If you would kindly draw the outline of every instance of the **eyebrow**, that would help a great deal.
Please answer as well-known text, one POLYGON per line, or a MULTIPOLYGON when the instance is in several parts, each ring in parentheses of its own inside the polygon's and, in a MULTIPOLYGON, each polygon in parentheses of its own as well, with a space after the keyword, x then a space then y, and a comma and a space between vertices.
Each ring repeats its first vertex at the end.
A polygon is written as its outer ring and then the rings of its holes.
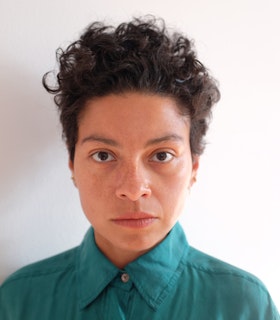
POLYGON ((162 137, 157 138, 149 140, 146 144, 146 146, 148 146, 158 144, 162 142, 173 141, 182 141, 184 140, 183 137, 180 136, 176 134, 168 134, 162 137))
MULTIPOLYGON (((81 144, 83 144, 87 142, 99 142, 112 146, 119 147, 120 145, 118 142, 112 139, 103 137, 93 134, 82 139, 81 144)), ((166 135, 161 137, 148 140, 146 144, 145 145, 146 147, 149 146, 158 144, 163 142, 172 141, 183 141, 183 137, 180 136, 176 134, 168 134, 166 135)))
POLYGON ((88 136, 83 139, 82 138, 81 144, 83 144, 87 142, 99 142, 113 146, 119 146, 119 142, 118 144, 115 140, 103 137, 96 135, 93 134, 88 136))

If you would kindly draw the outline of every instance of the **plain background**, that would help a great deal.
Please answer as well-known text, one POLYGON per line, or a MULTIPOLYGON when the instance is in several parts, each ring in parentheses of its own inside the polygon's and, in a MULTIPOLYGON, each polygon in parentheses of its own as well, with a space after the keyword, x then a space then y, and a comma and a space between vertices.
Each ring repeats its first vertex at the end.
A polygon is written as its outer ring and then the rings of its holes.
POLYGON ((80 0, 41 0, 11 1, 0 0, 0 222, 0 283, 9 274, 24 265, 60 252, 79 244, 88 226, 81 210, 77 193, 72 184, 67 166, 67 153, 61 138, 60 126, 52 98, 42 89, 41 80, 42 74, 55 67, 55 49, 60 46, 64 47, 77 37, 83 28, 94 20, 103 20, 113 24, 146 14, 153 14, 163 17, 171 28, 183 31, 195 41, 199 57, 219 81, 222 99, 215 109, 212 125, 208 137, 208 146, 202 159, 197 183, 193 189, 191 199, 181 220, 190 243, 197 248, 257 275, 267 286, 278 308, 280 304, 280 256, 279 252, 280 238, 279 226, 280 200, 279 184, 280 178, 280 130, 279 126, 280 106, 279 100, 280 86, 280 37, 279 0, 237 0, 233 1, 213 0, 184 0, 170 1, 148 0, 135 1, 131 0, 80 0))

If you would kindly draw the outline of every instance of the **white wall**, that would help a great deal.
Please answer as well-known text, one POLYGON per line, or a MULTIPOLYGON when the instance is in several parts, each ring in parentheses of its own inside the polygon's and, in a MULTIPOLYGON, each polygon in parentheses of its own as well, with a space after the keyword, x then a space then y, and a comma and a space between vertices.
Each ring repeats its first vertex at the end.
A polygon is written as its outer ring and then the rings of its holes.
POLYGON ((279 76, 280 39, 279 0, 237 0, 233 1, 213 0, 179 0, 175 1, 143 0, 136 2, 132 0, 80 0, 43 0, 9 1, 0 0, 0 194, 0 283, 9 274, 23 265, 54 254, 78 244, 88 226, 80 208, 77 194, 72 185, 67 167, 67 154, 60 137, 60 130, 55 108, 51 99, 41 86, 41 75, 54 67, 54 51, 60 45, 64 45, 73 40, 88 23, 97 19, 105 19, 109 22, 119 22, 132 16, 151 13, 164 17, 171 26, 181 29, 195 39, 200 58, 220 81, 222 100, 216 108, 211 130, 208 137, 209 145, 202 161, 198 182, 193 191, 192 199, 182 220, 190 243, 200 249, 254 273, 265 282, 276 304, 280 309, 280 256, 279 251, 280 237, 278 216, 280 212, 280 181, 279 76))

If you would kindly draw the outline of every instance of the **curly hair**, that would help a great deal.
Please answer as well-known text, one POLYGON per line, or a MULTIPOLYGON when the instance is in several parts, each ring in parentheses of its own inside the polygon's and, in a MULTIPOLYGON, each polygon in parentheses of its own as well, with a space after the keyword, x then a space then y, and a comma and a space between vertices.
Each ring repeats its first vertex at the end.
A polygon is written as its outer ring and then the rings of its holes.
POLYGON ((116 27, 107 26, 100 22, 95 22, 88 26, 79 39, 70 45, 64 50, 60 48, 57 51, 57 60, 59 64, 59 70, 56 76, 56 85, 52 86, 48 84, 49 72, 43 76, 43 85, 48 92, 55 95, 54 99, 60 113, 60 119, 70 158, 73 162, 75 151, 75 146, 77 141, 79 116, 86 103, 90 99, 111 94, 119 94, 133 91, 166 96, 174 98, 184 115, 190 116, 190 143, 192 155, 202 155, 205 146, 204 137, 207 131, 212 112, 212 107, 221 97, 215 80, 210 76, 208 71, 202 63, 198 60, 191 41, 186 37, 178 33, 169 34, 162 19, 157 19, 153 17, 146 17, 141 19, 135 18, 127 23, 123 23, 116 27))

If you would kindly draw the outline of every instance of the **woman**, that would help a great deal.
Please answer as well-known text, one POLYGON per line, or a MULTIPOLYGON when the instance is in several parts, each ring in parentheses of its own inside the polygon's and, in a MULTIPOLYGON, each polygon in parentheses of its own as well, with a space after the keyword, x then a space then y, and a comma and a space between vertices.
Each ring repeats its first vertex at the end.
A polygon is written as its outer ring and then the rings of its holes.
POLYGON ((181 34, 169 34, 161 21, 150 19, 135 19, 114 29, 95 22, 87 28, 80 38, 65 50, 58 52, 59 70, 55 88, 48 84, 48 74, 44 75, 43 83, 48 92, 55 94, 55 101, 58 107, 64 135, 69 154, 69 165, 73 181, 79 192, 82 208, 92 226, 80 246, 56 256, 23 268, 8 278, 1 288, 0 318, 6 320, 29 319, 193 319, 197 320, 210 319, 279 319, 279 315, 264 285, 252 275, 207 255, 189 246, 182 229, 177 221, 182 212, 190 190, 195 181, 212 107, 219 99, 219 90, 203 65, 197 59, 190 41, 181 34))

